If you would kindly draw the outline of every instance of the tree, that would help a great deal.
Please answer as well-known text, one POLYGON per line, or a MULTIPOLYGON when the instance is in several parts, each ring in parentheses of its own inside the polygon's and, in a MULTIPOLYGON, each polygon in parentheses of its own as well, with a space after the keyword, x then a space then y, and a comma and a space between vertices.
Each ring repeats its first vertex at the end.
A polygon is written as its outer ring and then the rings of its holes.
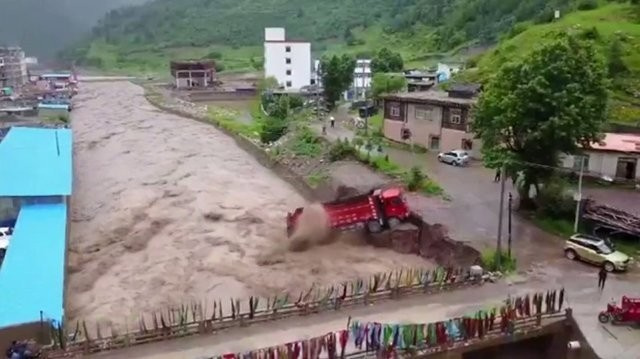
POLYGON ((403 60, 400 54, 393 52, 386 48, 382 48, 374 57, 371 64, 372 71, 375 73, 399 72, 403 70, 404 66, 403 60))
POLYGON ((270 90, 276 89, 279 87, 279 83, 275 77, 269 76, 271 77, 266 77, 259 80, 257 88, 260 93, 270 90))
POLYGON ((393 93, 402 91, 406 86, 406 80, 404 76, 396 74, 380 73, 375 73, 372 80, 372 96, 377 99, 380 95, 388 93, 393 93))
POLYGON ((597 53, 592 43, 581 40, 566 34, 560 34, 556 39, 530 54, 523 61, 503 66, 489 83, 477 106, 473 126, 476 137, 483 140, 482 151, 486 165, 491 168, 506 167, 506 174, 515 181, 517 173, 522 174, 520 192, 522 203, 528 205, 530 187, 534 185, 540 194, 539 184, 551 176, 551 172, 542 167, 528 165, 532 163, 547 166, 557 166, 561 153, 576 153, 578 145, 587 146, 600 139, 601 130, 605 122, 608 95, 604 63, 597 53))
POLYGON ((611 43, 609 49, 607 62, 609 74, 612 77, 622 74, 627 73, 628 69, 622 59, 623 53, 622 45, 619 39, 615 38, 611 43))
POLYGON ((320 65, 320 74, 322 79, 322 83, 324 87, 324 98, 330 110, 335 107, 335 103, 339 100, 342 93, 348 89, 352 82, 354 70, 356 65, 356 60, 347 55, 338 56, 334 54, 334 56, 322 59, 320 65))

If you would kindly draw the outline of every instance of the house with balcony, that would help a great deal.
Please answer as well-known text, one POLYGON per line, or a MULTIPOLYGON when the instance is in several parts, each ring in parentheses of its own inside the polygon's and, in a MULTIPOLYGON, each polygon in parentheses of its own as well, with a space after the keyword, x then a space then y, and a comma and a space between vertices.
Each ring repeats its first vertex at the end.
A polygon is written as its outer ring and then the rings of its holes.
POLYGON ((472 158, 480 158, 481 141, 474 138, 470 126, 473 116, 473 107, 477 101, 477 96, 481 89, 480 85, 454 85, 447 91, 425 91, 394 94, 383 97, 384 107, 383 134, 387 138, 399 142, 415 144, 435 152, 439 152, 460 149, 467 150, 472 158), (411 134, 409 139, 404 139, 402 134, 407 132, 411 134))

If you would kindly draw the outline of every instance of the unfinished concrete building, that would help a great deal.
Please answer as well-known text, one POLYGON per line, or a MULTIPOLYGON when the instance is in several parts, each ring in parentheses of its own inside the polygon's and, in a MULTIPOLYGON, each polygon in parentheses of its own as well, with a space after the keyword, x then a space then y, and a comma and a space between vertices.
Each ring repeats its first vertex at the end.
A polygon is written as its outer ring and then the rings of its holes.
POLYGON ((170 63, 171 73, 175 80, 175 87, 179 89, 190 88, 203 88, 213 86, 216 72, 214 61, 208 60, 187 60, 185 61, 173 61, 170 63))
POLYGON ((28 81, 27 63, 24 51, 19 47, 0 47, 0 88, 5 88, 10 87, 17 91, 21 89, 28 81))

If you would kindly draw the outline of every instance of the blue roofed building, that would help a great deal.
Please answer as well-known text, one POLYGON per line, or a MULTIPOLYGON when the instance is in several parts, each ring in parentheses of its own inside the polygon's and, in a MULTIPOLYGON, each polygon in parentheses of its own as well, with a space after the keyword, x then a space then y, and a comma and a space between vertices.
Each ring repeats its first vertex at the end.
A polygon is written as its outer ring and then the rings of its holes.
POLYGON ((64 319, 64 299, 66 250, 68 238, 69 198, 72 192, 72 134, 70 129, 55 129, 12 127, 0 143, 0 162, 3 166, 3 174, 0 178, 0 223, 15 223, 13 233, 0 268, 0 350, 4 351, 11 340, 29 338, 44 342, 50 341, 50 324, 62 323, 64 319))

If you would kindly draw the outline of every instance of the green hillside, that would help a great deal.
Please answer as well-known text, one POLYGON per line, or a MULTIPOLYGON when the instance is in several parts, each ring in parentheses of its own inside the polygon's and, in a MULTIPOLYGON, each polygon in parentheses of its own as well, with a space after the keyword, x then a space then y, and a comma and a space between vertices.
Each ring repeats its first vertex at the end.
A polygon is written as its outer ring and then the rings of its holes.
POLYGON ((64 52, 64 58, 78 60, 81 65, 140 72, 165 70, 168 59, 179 57, 197 57, 208 56, 220 59, 226 69, 245 69, 259 66, 264 26, 285 26, 289 37, 312 40, 315 53, 333 52, 371 53, 381 46, 388 46, 401 51, 407 62, 421 64, 443 55, 447 56, 466 46, 486 46, 492 44, 515 24, 522 21, 545 22, 552 18, 554 9, 569 11, 594 4, 596 0, 326 0, 322 1, 304 0, 156 0, 145 5, 110 11, 94 29, 90 39, 64 52))
POLYGON ((461 75, 461 79, 476 81, 487 81, 502 64, 525 57, 534 49, 559 32, 567 31, 592 40, 597 44, 603 56, 610 61, 614 56, 612 52, 619 52, 624 68, 609 75, 611 79, 612 99, 610 105, 610 117, 612 121, 640 126, 640 5, 615 3, 606 5, 594 10, 571 13, 552 23, 535 25, 530 23, 522 23, 496 47, 470 62, 478 64, 461 75), (618 50, 614 49, 615 44, 619 45, 618 50))

